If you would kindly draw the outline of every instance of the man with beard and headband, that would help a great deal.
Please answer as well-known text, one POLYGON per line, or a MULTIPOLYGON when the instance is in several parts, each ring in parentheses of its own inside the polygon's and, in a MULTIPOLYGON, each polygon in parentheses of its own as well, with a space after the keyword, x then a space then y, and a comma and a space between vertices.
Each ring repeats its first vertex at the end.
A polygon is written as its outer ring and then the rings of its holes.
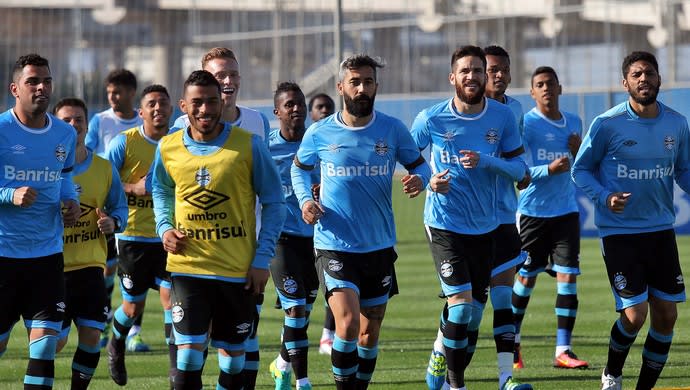
POLYGON ((371 379, 376 363, 380 330, 394 277, 394 261, 398 257, 393 247, 396 241, 391 192, 396 162, 401 163, 409 173, 401 178, 404 193, 413 198, 424 190, 430 175, 430 168, 415 145, 405 125, 396 119, 373 109, 377 90, 377 69, 384 65, 367 55, 356 54, 341 62, 337 90, 345 102, 343 110, 311 125, 305 134, 295 157, 291 172, 293 187, 301 208, 303 221, 315 225, 314 242, 317 270, 326 298, 335 318, 336 328, 331 357, 333 373, 337 389, 365 389, 371 379), (318 201, 313 198, 311 172, 320 163, 322 181, 318 201))
MULTIPOLYGON (((238 61, 233 51, 227 48, 215 47, 206 52, 201 60, 201 69, 212 73, 221 86, 222 112, 221 120, 228 123, 232 126, 237 126, 259 136, 268 147, 268 137, 270 130, 269 122, 265 115, 247 107, 237 105, 237 97, 239 93, 241 79, 238 61)), ((245 390, 250 390, 254 389, 260 361, 259 348, 258 329, 254 329, 247 342, 244 374, 245 382, 245 390)), ((188 115, 184 114, 176 119, 170 132, 183 128, 188 128, 190 124, 188 115)), ((261 230, 261 207, 257 199, 256 210, 256 235, 261 230)), ((260 313, 263 300, 263 295, 257 299, 257 313, 260 313)), ((258 316, 254 324, 258 328, 258 316)))
MULTIPOLYGON (((579 273, 580 227, 578 207, 575 195, 575 187, 568 175, 572 161, 581 143, 582 123, 577 115, 560 110, 559 99, 562 89, 554 69, 544 65, 534 71, 531 80, 531 95, 537 106, 524 115, 523 128, 523 144, 526 150, 526 158, 532 179, 527 188, 520 193, 518 203, 520 234, 523 249, 529 255, 520 270, 513 286, 512 303, 516 334, 519 339, 521 327, 538 275, 548 270, 555 273, 557 291, 555 310, 557 320, 556 343, 553 366, 566 369, 587 368, 589 363, 580 359, 573 352, 571 342, 578 306, 576 277, 579 273)), ((523 362, 518 343, 516 350, 518 362, 523 362)))
POLYGON ((269 263, 274 254, 274 248, 285 218, 285 202, 277 169, 264 142, 257 136, 221 120, 222 106, 220 85, 211 73, 204 70, 192 72, 185 82, 181 108, 190 116, 190 126, 163 138, 157 150, 153 168, 153 199, 158 233, 168 254, 167 268, 172 274, 172 315, 177 349, 177 374, 174 380, 175 389, 202 389, 202 371, 208 343, 217 348, 220 371, 216 388, 232 390, 246 389, 243 377, 245 362, 245 341, 252 332, 256 318, 256 298, 263 295, 269 275, 269 263), (260 233, 255 235, 255 204, 257 195, 262 208, 260 233))
POLYGON ((0 357, 6 351, 12 328, 21 316, 28 333, 28 360, 23 389, 52 389, 54 380, 54 360, 65 309, 63 267, 63 227, 71 227, 77 222, 81 211, 71 173, 75 164, 76 132, 73 127, 47 113, 53 82, 48 60, 36 54, 28 54, 18 58, 14 66, 9 90, 15 99, 15 106, 0 115, 0 161, 4 174, 0 179, 0 297, 0 357))
MULTIPOLYGON (((480 323, 483 307, 487 301, 494 253, 494 230, 498 228, 496 180, 502 175, 516 182, 526 177, 526 168, 519 156, 523 152, 516 120, 510 108, 492 99, 485 98, 486 74, 486 58, 482 49, 475 46, 465 46, 452 53, 449 81, 455 88, 456 96, 422 111, 415 119, 411 131, 419 149, 431 146, 432 165, 434 173, 430 181, 425 204, 424 219, 429 243, 443 293, 447 300, 442 312, 439 329, 443 336, 441 345, 434 345, 434 353, 445 353, 448 370, 443 388, 465 389, 464 373, 467 365, 468 331, 469 323, 480 323)), ((531 389, 530 385, 521 385, 508 376, 500 376, 499 389, 531 389)), ((439 383, 432 382, 427 385, 435 390, 439 383)))
POLYGON ((685 301, 685 291, 673 226, 675 219, 673 180, 686 192, 690 192, 690 137, 686 118, 657 100, 661 82, 656 59, 652 53, 636 51, 629 54, 622 62, 623 86, 629 94, 629 99, 595 118, 591 125, 573 165, 572 179, 591 199, 595 206, 595 220, 602 243, 602 252, 619 317, 611 328, 607 362, 602 374, 602 390, 622 390, 622 370, 629 351, 649 312, 651 322, 642 352, 642 362, 636 388, 645 390, 653 388, 662 371, 670 351, 677 314, 676 303, 685 301))

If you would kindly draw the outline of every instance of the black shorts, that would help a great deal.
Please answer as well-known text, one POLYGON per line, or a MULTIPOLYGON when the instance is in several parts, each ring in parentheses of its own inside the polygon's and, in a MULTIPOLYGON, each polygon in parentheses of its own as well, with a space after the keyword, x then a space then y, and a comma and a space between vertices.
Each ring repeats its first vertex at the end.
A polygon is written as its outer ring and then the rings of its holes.
POLYGON ((0 340, 6 338, 15 323, 22 317, 30 328, 40 328, 51 329, 57 332, 61 330, 65 309, 64 295, 65 296, 63 271, 64 263, 62 252, 37 258, 14 258, 0 257, 0 340))
POLYGON ((106 236, 107 248, 106 267, 109 268, 116 264, 118 260, 117 245, 114 233, 106 236))
POLYGON ((229 350, 244 350, 243 344, 253 331, 253 324, 257 316, 256 305, 256 297, 249 291, 244 289, 244 283, 234 283, 218 280, 175 275, 172 279, 172 319, 174 330, 174 341, 176 345, 191 344, 205 344, 209 336, 209 323, 211 327, 211 343, 214 347, 229 350))
POLYGON ((67 272, 64 273, 65 283, 65 296, 66 310, 63 323, 63 330, 69 329, 72 321, 79 327, 85 326, 102 330, 104 329, 108 311, 107 302, 107 296, 104 282, 103 271, 102 267, 89 267, 67 272))
POLYGON ((326 300, 330 295, 330 291, 337 288, 348 288, 353 290, 358 294, 361 307, 371 307, 386 304, 391 295, 394 284, 397 293, 397 285, 395 281, 394 263, 397 258, 397 254, 392 246, 390 247, 375 251, 363 253, 357 253, 316 249, 316 267, 319 280, 324 289, 326 300))
POLYGON ((519 232, 515 223, 499 225, 492 233, 494 237, 495 246, 494 259, 493 257, 491 276, 493 277, 505 271, 510 268, 515 268, 522 265, 526 258, 526 253, 521 250, 521 242, 519 232))
POLYGON ((580 230, 579 213, 575 212, 556 217, 545 218, 520 215, 520 236, 522 243, 522 249, 527 252, 528 256, 519 272, 522 277, 535 277, 541 272, 548 270, 559 273, 579 275, 580 230))
POLYGON ((685 302, 685 292, 683 278, 679 259, 674 230, 670 229, 648 233, 611 235, 602 238, 602 253, 607 270, 609 280, 616 303, 616 310, 619 311, 648 300, 649 295, 671 302, 685 302))
POLYGON ((312 237, 301 237, 283 233, 278 240, 275 251, 275 255, 270 264, 270 272, 280 300, 282 308, 286 310, 295 306, 302 306, 313 304, 318 294, 319 281, 316 271, 312 237))
POLYGON ((170 273, 166 271, 167 252, 163 249, 162 243, 141 242, 121 240, 118 240, 119 257, 118 270, 123 299, 132 302, 139 302, 145 299, 149 288, 158 289, 159 287, 170 288, 170 273))
POLYGON ((491 277, 492 261, 494 257, 494 242, 492 233, 473 235, 462 234, 426 226, 427 237, 440 281, 443 295, 447 297, 471 290, 473 299, 483 304, 487 303, 488 295, 487 295, 491 277))

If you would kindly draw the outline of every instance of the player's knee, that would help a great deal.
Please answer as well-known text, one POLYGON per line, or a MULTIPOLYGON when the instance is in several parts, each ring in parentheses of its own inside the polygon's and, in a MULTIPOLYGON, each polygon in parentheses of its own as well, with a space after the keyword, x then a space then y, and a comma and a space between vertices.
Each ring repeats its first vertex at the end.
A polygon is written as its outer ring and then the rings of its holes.
POLYGON ((235 351, 226 351, 229 353, 224 354, 219 351, 218 356, 219 368, 223 371, 231 375, 238 374, 243 370, 245 363, 245 357, 244 353, 239 352, 235 351))
POLYGON ((647 317, 648 309, 646 304, 642 305, 637 305, 632 307, 626 308, 622 314, 622 323, 625 330, 630 333, 637 333, 641 329, 645 322, 647 317))
POLYGON ((202 368, 204 360, 204 355, 203 351, 191 348, 185 348, 183 349, 178 349, 177 354, 177 369, 185 371, 198 371, 202 368))
POLYGON ((47 334, 30 341, 29 346, 29 355, 31 359, 50 360, 54 360, 55 355, 58 342, 58 337, 54 334, 47 334))

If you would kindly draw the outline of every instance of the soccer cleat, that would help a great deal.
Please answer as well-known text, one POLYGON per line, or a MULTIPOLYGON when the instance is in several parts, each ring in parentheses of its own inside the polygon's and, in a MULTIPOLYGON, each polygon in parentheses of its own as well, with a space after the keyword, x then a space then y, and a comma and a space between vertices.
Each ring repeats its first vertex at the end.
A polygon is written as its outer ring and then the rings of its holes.
POLYGON ((604 368, 601 378, 602 385, 601 390, 622 390, 622 375, 618 377, 614 377, 608 373, 607 368, 604 368))
POLYGON ((322 338, 320 341, 319 350, 319 354, 326 355, 331 355, 332 351, 333 339, 326 338, 322 338))
POLYGON ((532 386, 533 385, 520 383, 511 376, 504 383, 500 388, 499 390, 533 390, 532 386))
POLYGON ((513 369, 523 369, 524 365, 523 358, 522 358, 520 345, 519 343, 515 343, 514 350, 513 365, 513 369))
POLYGON ((554 360, 554 367, 559 368, 575 369, 577 368, 581 369, 585 369, 589 366, 588 362, 579 359, 571 350, 567 350, 559 355, 554 360))
POLYGON ((446 359, 443 353, 439 351, 433 350, 431 354, 426 372, 426 382, 429 390, 441 390, 445 382, 446 370, 446 359))
POLYGON ((145 343, 143 341, 140 334, 134 334, 136 335, 126 337, 126 341, 127 351, 134 352, 150 352, 150 347, 145 343))
POLYGON ((277 368, 276 363, 276 359, 270 363, 269 368, 270 373, 275 383, 275 390, 291 390, 291 370, 286 371, 282 371, 277 368))
POLYGON ((127 383, 127 373, 125 363, 125 352, 123 347, 119 347, 114 337, 109 340, 107 347, 108 363, 108 369, 111 377, 115 383, 121 386, 125 386, 127 383))

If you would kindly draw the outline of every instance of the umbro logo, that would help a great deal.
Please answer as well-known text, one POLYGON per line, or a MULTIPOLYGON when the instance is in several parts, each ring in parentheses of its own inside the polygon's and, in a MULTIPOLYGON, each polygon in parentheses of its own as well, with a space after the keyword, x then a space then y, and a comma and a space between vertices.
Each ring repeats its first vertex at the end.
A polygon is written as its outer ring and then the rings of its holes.
POLYGON ((637 143, 637 141, 633 140, 627 140, 623 142, 623 145, 627 147, 631 147, 636 145, 637 143))
POLYGON ((249 332, 249 331, 252 326, 250 323, 243 323, 236 326, 238 335, 239 334, 241 334, 249 332))
POLYGON ((203 210, 208 210, 214 207, 219 204, 224 202, 230 199, 229 197, 223 194, 202 187, 200 189, 185 197, 184 196, 184 200, 196 207, 203 210))
POLYGON ((680 285, 683 284, 684 284, 684 279, 682 275, 678 275, 676 278, 676 283, 680 285))
POLYGON ((66 308, 66 304, 63 302, 59 302, 57 303, 56 304, 56 309, 58 312, 62 312, 64 313, 66 308))
POLYGON ((10 148, 13 152, 13 154, 24 154, 24 151, 28 148, 20 144, 16 144, 10 148))

